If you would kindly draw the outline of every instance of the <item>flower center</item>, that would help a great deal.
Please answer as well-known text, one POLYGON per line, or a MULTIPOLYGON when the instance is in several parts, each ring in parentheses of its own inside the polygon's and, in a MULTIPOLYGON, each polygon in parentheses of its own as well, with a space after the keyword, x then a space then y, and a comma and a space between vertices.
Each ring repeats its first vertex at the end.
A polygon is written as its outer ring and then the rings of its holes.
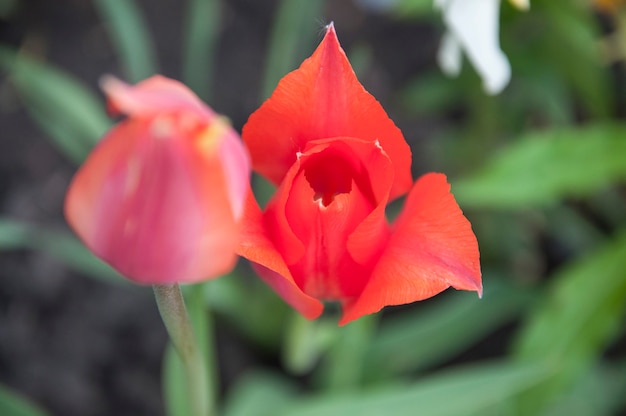
POLYGON ((312 158, 304 169, 304 174, 306 179, 314 192, 313 200, 327 208, 334 200, 337 195, 350 193, 354 174, 352 166, 346 163, 344 157, 337 154, 331 153, 322 158, 312 158))

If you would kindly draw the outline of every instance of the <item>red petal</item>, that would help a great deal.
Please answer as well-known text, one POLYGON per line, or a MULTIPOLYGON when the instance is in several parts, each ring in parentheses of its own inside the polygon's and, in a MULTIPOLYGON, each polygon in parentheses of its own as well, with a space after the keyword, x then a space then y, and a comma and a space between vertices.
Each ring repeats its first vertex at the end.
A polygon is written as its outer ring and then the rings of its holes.
POLYGON ((393 163, 395 170, 395 177, 390 196, 394 198, 408 191, 412 183, 410 168, 411 152, 400 131, 389 118, 377 100, 366 91, 357 79, 344 52, 340 47, 334 28, 330 25, 322 42, 310 58, 304 61, 300 68, 286 75, 280 82, 272 95, 249 119, 243 130, 242 136, 251 153, 253 168, 278 186, 296 158, 296 153, 305 151, 308 142, 313 140, 341 136, 354 137, 369 141, 378 141, 393 163))
POLYGON ((389 231, 384 212, 393 178, 393 168, 387 155, 374 143, 352 138, 334 138, 318 141, 299 157, 288 172, 273 198, 268 205, 264 218, 271 239, 288 266, 296 283, 305 293, 320 299, 343 299, 358 295, 368 280, 372 269, 386 243, 389 231))
POLYGON ((409 303, 431 297, 451 286, 457 289, 477 291, 481 295, 482 289, 478 245, 469 222, 463 215, 454 198, 449 192, 450 187, 443 174, 428 174, 423 176, 416 182, 407 199, 406 205, 394 225, 394 229, 388 245, 375 268, 370 281, 358 299, 344 304, 344 311, 340 324, 345 324, 366 314, 377 312, 385 306, 409 303))
POLYGON ((314 319, 321 315, 324 305, 316 299, 305 294, 296 284, 283 258, 270 239, 270 235, 264 224, 263 216, 253 194, 250 192, 245 205, 240 245, 237 253, 256 264, 255 269, 264 281, 278 293, 284 300, 308 319, 314 319))
POLYGON ((67 193, 65 209, 67 219, 76 232, 92 251, 126 276, 140 283, 161 284, 179 282, 190 282, 218 276, 230 270, 236 261, 234 251, 238 241, 236 225, 229 201, 230 197, 217 147, 218 141, 202 140, 203 134, 193 135, 171 117, 161 117, 154 120, 127 120, 111 130, 92 153, 76 175, 67 193))

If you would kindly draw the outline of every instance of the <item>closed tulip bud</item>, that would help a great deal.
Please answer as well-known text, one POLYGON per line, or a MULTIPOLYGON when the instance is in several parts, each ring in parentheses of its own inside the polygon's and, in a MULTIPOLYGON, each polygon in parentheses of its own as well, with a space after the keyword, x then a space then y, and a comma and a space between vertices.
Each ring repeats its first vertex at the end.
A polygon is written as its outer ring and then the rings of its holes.
POLYGON ((127 116, 104 136, 74 177, 66 194, 65 209, 66 220, 90 250, 130 280, 144 284, 168 284, 199 281, 217 277, 231 270, 236 261, 235 249, 239 238, 239 223, 249 179, 249 158, 238 135, 224 118, 216 114, 181 83, 161 76, 154 76, 132 87, 114 78, 106 78, 102 83, 111 111, 127 116))

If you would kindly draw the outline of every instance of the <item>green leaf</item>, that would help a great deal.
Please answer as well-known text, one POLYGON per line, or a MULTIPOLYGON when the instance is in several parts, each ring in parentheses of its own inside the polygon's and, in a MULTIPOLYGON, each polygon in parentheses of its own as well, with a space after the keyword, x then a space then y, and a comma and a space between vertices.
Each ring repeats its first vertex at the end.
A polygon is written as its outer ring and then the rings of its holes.
POLYGON ((226 400, 223 416, 275 416, 280 410, 285 408, 289 403, 293 402, 296 391, 294 383, 282 378, 275 374, 262 372, 254 372, 243 377, 234 388, 226 400))
POLYGON ((520 400, 524 408, 534 414, 542 407, 569 387, 589 368, 619 331, 626 309, 626 231, 622 231, 620 235, 594 252, 572 263, 558 273, 553 279, 551 289, 548 295, 529 317, 521 332, 515 347, 515 356, 522 362, 538 362, 559 366, 559 374, 520 400))
POLYGON ((40 63, 22 54, 18 54, 14 51, 4 46, 0 46, 0 66, 7 70, 11 79, 22 99, 26 108, 38 123, 50 136, 56 146, 71 160, 78 164, 82 161, 104 133, 111 125, 100 99, 88 89, 70 76, 46 64, 40 63))
POLYGON ((0 250, 7 250, 23 248, 28 245, 31 230, 23 223, 7 219, 0 218, 0 250))
POLYGON ((567 128, 528 133, 492 159, 481 171, 469 177, 455 182, 452 189, 461 206, 468 208, 494 208, 517 209, 532 206, 549 204, 568 196, 585 196, 626 178, 626 160, 623 156, 626 152, 626 125, 598 124, 579 128, 567 128))
POLYGON ((283 344, 283 361, 288 370, 295 374, 305 374, 311 371, 331 345, 334 339, 336 339, 339 331, 336 321, 322 318, 312 321, 303 317, 295 311, 291 313, 291 318, 286 330, 286 338, 283 344))
POLYGON ((65 232, 53 230, 46 230, 38 228, 35 234, 31 234, 31 239, 28 241, 31 248, 40 250, 61 261, 69 267, 86 275, 100 280, 107 283, 124 284, 129 282, 108 265, 91 253, 83 243, 71 234, 65 232))
POLYGON ((324 0, 281 0, 273 26, 269 47, 266 57, 266 62, 262 87, 262 99, 269 97, 279 80, 288 72, 294 69, 302 59, 310 53, 310 48, 313 42, 315 32, 314 28, 317 23, 317 17, 321 15, 324 0))
POLYGON ((316 382, 325 389, 334 393, 345 391, 354 390, 363 384, 365 368, 369 366, 366 357, 369 346, 377 334, 376 329, 379 318, 378 313, 359 318, 343 327, 335 327, 335 331, 330 334, 335 336, 330 339, 330 347, 324 357, 320 367, 316 374, 316 382))
POLYGON ((220 18, 219 0, 188 0, 187 5, 185 31, 185 39, 183 51, 183 79, 186 85, 196 92, 200 98, 208 102, 210 97, 210 91, 213 72, 213 68, 220 18))
POLYGON ((136 83, 156 73, 157 68, 154 50, 148 30, 141 12, 133 0, 93 0, 95 5, 107 27, 108 31, 117 50, 123 68, 129 82, 136 83))
POLYGON ((461 352, 518 315, 532 301, 532 294, 526 290, 511 287, 488 277, 484 279, 486 289, 482 300, 473 295, 466 293, 452 293, 438 300, 431 306, 421 307, 384 320, 379 332, 371 342, 366 361, 367 367, 368 379, 378 379, 421 370, 437 365, 461 352))
POLYGON ((255 278, 255 272, 242 260, 233 272, 223 278, 212 280, 205 285, 205 296, 208 303, 230 327, 234 328, 258 348, 265 349, 269 351, 279 349, 287 323, 287 319, 292 311, 288 305, 273 291, 259 279, 255 278))
POLYGON ((581 104, 585 106, 591 114, 600 117, 606 117, 610 114, 609 106, 611 101, 608 78, 609 71, 602 65, 598 45, 598 37, 601 32, 597 19, 589 10, 587 5, 582 5, 575 2, 563 2, 546 1, 538 2, 541 17, 545 18, 544 25, 550 31, 542 31, 537 40, 538 53, 548 62, 552 64, 560 76, 568 80, 570 86, 580 97, 581 104))
POLYGON ((283 411, 277 412, 278 416, 315 416, 319 415, 332 416, 356 415, 363 416, 413 416, 417 414, 432 416, 483 415, 498 409, 517 394, 537 384, 551 374, 552 370, 545 366, 530 366, 506 363, 492 363, 451 371, 433 376, 411 385, 388 385, 382 390, 367 390, 352 394, 328 395, 299 401, 283 411))
POLYGON ((6 387, 0 386, 0 415, 13 416, 47 416, 49 413, 38 407, 36 405, 20 395, 7 389, 6 387))
POLYGON ((28 224, 18 221, 4 218, 0 218, 0 250, 17 249, 28 249, 41 251, 57 259, 73 269, 100 280, 111 283, 126 283, 126 280, 105 263, 93 255, 77 238, 67 232, 41 227, 34 227, 28 224))
POLYGON ((624 393, 626 386, 626 362, 616 363, 605 363, 594 367, 582 377, 579 381, 567 394, 559 396, 558 401, 546 412, 544 416, 610 416, 617 415, 620 407, 626 404, 624 393))

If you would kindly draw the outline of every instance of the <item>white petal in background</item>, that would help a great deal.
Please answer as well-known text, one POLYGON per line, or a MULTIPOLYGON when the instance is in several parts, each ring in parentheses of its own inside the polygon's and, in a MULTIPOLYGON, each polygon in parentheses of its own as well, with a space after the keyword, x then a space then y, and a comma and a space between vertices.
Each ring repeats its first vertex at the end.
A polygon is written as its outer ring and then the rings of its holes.
POLYGON ((457 40, 456 37, 449 33, 445 33, 442 38, 439 50, 438 49, 437 60, 440 67, 445 74, 449 76, 458 76, 460 72, 462 63, 461 46, 457 40))
POLYGON ((443 38, 440 51, 438 55, 439 63, 445 73, 451 75, 458 74, 461 62, 460 51, 462 49, 483 80, 483 86, 488 94, 498 94, 509 83, 511 72, 510 63, 500 48, 499 37, 499 18, 500 0, 435 0, 435 6, 441 9, 448 32, 443 38))

